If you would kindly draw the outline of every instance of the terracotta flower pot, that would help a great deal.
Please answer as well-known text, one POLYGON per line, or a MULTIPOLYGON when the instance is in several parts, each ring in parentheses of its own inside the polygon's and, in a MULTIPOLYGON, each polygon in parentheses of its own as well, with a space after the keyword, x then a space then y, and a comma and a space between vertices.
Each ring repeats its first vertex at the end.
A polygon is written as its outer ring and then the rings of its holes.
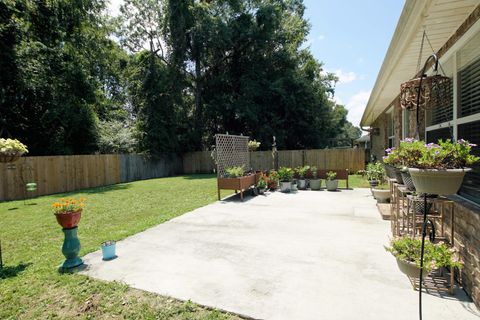
POLYGON ((61 228, 68 229, 75 228, 78 224, 80 220, 82 211, 81 209, 79 210, 74 212, 60 213, 55 213, 56 218, 58 223, 63 227, 61 228))
POLYGON ((417 193, 423 193, 441 195, 447 195, 456 194, 461 186, 465 173, 472 170, 468 168, 462 169, 450 169, 446 170, 428 169, 409 168, 409 172, 416 189, 417 193))

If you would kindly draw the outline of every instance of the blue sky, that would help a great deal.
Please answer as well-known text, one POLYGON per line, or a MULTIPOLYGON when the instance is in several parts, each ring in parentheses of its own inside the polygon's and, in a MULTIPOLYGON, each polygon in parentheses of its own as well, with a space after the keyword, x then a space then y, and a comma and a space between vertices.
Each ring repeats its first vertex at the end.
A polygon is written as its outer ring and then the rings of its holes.
MULTIPOLYGON (((335 98, 339 104, 345 104, 349 112, 348 119, 355 125, 359 125, 360 120, 392 37, 404 4, 404 0, 304 0, 306 8, 305 16, 311 24, 311 30, 306 44, 311 50, 316 59, 323 62, 325 71, 336 73, 340 80, 336 88, 335 98)), ((118 14, 118 8, 123 0, 111 0, 110 11, 113 15, 118 14)))
POLYGON ((338 103, 346 105, 349 112, 348 118, 354 125, 358 125, 379 71, 392 37, 404 4, 404 0, 363 0, 359 1, 353 0, 303 0, 306 7, 305 16, 311 24, 311 29, 307 43, 316 59, 323 62, 325 71, 336 73, 340 80, 336 88, 335 98, 338 103))

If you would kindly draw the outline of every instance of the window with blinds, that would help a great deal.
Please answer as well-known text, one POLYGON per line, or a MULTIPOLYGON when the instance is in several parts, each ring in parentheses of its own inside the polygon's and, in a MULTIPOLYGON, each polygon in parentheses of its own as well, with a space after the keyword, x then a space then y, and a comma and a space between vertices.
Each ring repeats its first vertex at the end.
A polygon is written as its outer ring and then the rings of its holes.
POLYGON ((453 128, 449 127, 445 128, 443 128, 435 130, 427 131, 426 135, 426 139, 428 143, 432 142, 434 143, 439 142, 437 141, 441 139, 444 140, 449 139, 453 141, 453 128))
MULTIPOLYGON (((480 204, 480 164, 478 163, 472 167, 473 171, 467 173, 465 177, 461 188, 459 192, 460 195, 470 200, 480 204)), ((462 124, 458 126, 458 134, 460 138, 467 140, 472 143, 477 144, 477 147, 473 147, 473 152, 476 156, 480 156, 480 121, 470 122, 471 123, 462 124)))
POLYGON ((458 116, 459 118, 471 115, 476 113, 480 113, 480 58, 479 58, 470 64, 459 71, 458 76, 460 96, 459 99, 458 116))
MULTIPOLYGON (((453 100, 452 98, 452 103, 448 105, 443 105, 434 109, 431 111, 430 120, 430 125, 440 124, 445 122, 450 121, 453 119, 453 100)), ((452 97, 453 95, 453 82, 451 82, 449 88, 448 94, 452 97)))

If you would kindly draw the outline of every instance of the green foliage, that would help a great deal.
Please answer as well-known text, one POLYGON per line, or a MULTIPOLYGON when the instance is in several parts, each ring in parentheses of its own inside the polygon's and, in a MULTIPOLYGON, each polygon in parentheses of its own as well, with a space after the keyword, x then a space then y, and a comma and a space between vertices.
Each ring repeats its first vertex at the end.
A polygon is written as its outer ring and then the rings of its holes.
POLYGON ((26 146, 18 140, 16 139, 6 139, 0 138, 0 153, 3 154, 10 155, 23 154, 28 152, 28 150, 26 146))
POLYGON ((226 174, 227 172, 227 177, 232 178, 242 177, 244 175, 245 171, 243 166, 238 166, 236 167, 230 167, 225 169, 226 174))
POLYGON ((97 138, 97 107, 103 102, 107 95, 115 95, 109 89, 107 78, 113 78, 109 71, 108 52, 115 47, 108 37, 108 31, 102 11, 104 7, 104 1, 94 0, 75 1, 53 0, 51 1, 9 1, 1 3, 0 49, 1 55, 0 73, 2 77, 0 84, 0 126, 5 127, 9 133, 22 139, 29 147, 32 154, 55 154, 90 153, 96 150, 97 138))
POLYGON ((279 181, 284 182, 288 182, 292 181, 294 173, 293 169, 292 168, 284 167, 280 167, 278 171, 278 175, 279 181))
POLYGON ((268 177, 263 174, 262 174, 259 179, 257 183, 257 187, 261 189, 265 189, 267 187, 268 181, 268 177))
POLYGON ((100 152, 128 152, 132 147, 119 148, 119 143, 123 138, 133 142, 125 129, 118 137, 114 147, 105 140, 111 133, 105 123, 124 122, 135 132, 136 150, 150 154, 203 150, 211 146, 214 134, 221 132, 242 133, 262 142, 260 149, 269 149, 274 135, 279 149, 319 148, 328 146, 328 139, 337 138, 346 139, 355 138, 358 132, 346 119, 347 109, 330 101, 337 79, 334 74, 324 72, 322 63, 315 60, 310 51, 304 46, 309 30, 302 1, 294 0, 199 1, 181 0, 125 0, 118 20, 104 16, 105 0, 53 1, 7 0, 0 3, 0 126, 27 144, 33 155, 58 154, 78 154, 100 152))
POLYGON ((294 172, 298 177, 300 179, 304 179, 307 173, 310 169, 310 166, 302 166, 304 167, 299 167, 295 168, 294 172))
POLYGON ((312 179, 317 179, 318 173, 317 168, 316 166, 312 166, 309 168, 310 174, 311 172, 312 179))
POLYGON ((260 147, 261 143, 256 141, 257 140, 250 140, 248 143, 248 147, 249 151, 254 151, 256 150, 260 147))
MULTIPOLYGON (((434 244, 427 240, 425 240, 423 269, 428 272, 434 268, 447 267, 451 268, 454 267, 461 268, 462 264, 454 257, 454 251, 445 244, 444 243, 434 244)), ((390 242, 390 246, 384 248, 395 257, 406 261, 415 263, 417 267, 420 267, 421 243, 421 239, 413 239, 409 237, 403 237, 395 239, 390 242)))
POLYGON ((381 182, 385 181, 385 176, 386 174, 385 169, 382 163, 377 161, 378 162, 372 163, 368 163, 366 170, 366 175, 368 180, 370 181, 375 180, 381 182))
POLYGON ((133 128, 126 126, 123 122, 115 120, 110 121, 106 121, 100 122, 99 127, 99 139, 98 144, 100 152, 105 154, 112 153, 132 153, 136 150, 137 142, 133 128))
POLYGON ((332 171, 328 171, 326 174, 326 179, 329 180, 335 180, 337 175, 337 173, 332 171))
POLYGON ((387 156, 384 157, 384 162, 389 164, 402 165, 408 167, 426 169, 447 169, 464 168, 478 162, 480 158, 471 154, 472 148, 476 146, 462 139, 456 142, 451 142, 450 138, 444 141, 439 139, 438 144, 430 143, 427 144, 422 141, 415 140, 415 139, 408 138, 400 142, 398 149, 387 149, 387 156))

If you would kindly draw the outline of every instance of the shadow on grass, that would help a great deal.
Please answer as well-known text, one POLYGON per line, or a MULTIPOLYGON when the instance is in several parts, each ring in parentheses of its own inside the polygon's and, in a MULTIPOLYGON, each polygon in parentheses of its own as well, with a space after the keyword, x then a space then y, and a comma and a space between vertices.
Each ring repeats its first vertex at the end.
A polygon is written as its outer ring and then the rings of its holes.
POLYGON ((16 266, 5 266, 2 268, 0 268, 0 279, 5 279, 15 277, 26 269, 32 264, 30 263, 21 263, 16 266))
POLYGON ((183 178, 187 180, 194 180, 205 179, 209 179, 216 178, 216 174, 191 174, 189 175, 184 175, 183 178))
POLYGON ((112 191, 125 190, 131 188, 131 183, 121 183, 123 184, 118 184, 110 185, 99 187, 94 188, 77 190, 70 192, 55 194, 59 197, 66 197, 70 196, 74 194, 84 193, 85 194, 102 194, 107 193, 112 191))

